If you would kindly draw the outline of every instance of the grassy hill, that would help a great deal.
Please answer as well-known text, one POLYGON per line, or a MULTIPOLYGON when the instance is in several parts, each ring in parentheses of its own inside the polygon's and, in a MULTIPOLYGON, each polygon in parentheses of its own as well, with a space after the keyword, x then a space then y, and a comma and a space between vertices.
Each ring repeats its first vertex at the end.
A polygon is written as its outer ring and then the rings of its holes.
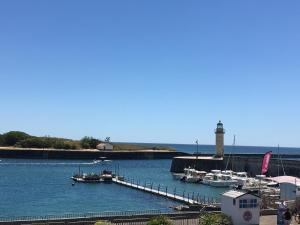
MULTIPOLYGON (((53 149, 95 149, 98 144, 103 142, 103 141, 95 138, 86 136, 79 140, 75 140, 55 137, 45 136, 41 137, 30 135, 24 132, 18 131, 11 131, 0 135, 0 146, 14 147, 23 148, 30 148, 53 149)), ((137 144, 117 143, 110 143, 114 146, 114 150, 133 150, 131 151, 138 150, 163 150, 176 151, 173 149, 168 147, 162 146, 157 146, 153 145, 153 146, 137 144)))

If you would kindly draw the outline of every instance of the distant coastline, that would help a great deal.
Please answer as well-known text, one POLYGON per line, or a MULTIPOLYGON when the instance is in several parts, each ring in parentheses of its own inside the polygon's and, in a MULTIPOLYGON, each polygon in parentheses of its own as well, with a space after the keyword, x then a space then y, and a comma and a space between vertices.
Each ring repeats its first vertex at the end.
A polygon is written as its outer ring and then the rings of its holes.
POLYGON ((45 136, 41 137, 30 135, 24 132, 20 131, 11 131, 0 135, 0 147, 10 150, 60 150, 93 151, 93 150, 97 151, 98 145, 109 145, 111 151, 140 151, 144 150, 161 151, 174 151, 176 150, 168 146, 163 146, 155 145, 151 146, 139 144, 125 143, 116 143, 110 142, 110 137, 106 137, 105 141, 91 137, 86 136, 79 140, 75 140, 55 137, 45 136))

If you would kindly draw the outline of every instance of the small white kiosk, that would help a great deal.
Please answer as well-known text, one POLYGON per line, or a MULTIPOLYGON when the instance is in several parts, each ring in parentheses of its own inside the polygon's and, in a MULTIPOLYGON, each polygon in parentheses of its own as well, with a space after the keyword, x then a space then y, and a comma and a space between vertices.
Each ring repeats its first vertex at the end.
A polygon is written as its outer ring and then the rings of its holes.
POLYGON ((284 201, 295 200, 300 197, 300 179, 296 177, 290 176, 279 176, 277 177, 269 178, 275 182, 279 183, 280 187, 280 199, 284 201))
POLYGON ((105 143, 101 143, 96 146, 97 149, 100 150, 113 150, 113 145, 107 142, 103 142, 105 143))
POLYGON ((259 224, 260 212, 260 197, 257 196, 253 194, 239 191, 231 190, 222 194, 221 203, 221 212, 231 217, 234 225, 257 225, 259 224))

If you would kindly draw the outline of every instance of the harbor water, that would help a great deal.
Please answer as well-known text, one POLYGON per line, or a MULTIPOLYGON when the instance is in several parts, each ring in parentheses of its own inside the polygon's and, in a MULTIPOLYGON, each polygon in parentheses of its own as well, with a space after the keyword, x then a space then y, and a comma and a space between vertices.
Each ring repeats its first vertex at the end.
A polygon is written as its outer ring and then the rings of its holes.
MULTIPOLYGON (((170 172, 171 160, 121 160, 107 161, 96 163, 90 160, 60 160, 6 159, 2 158, 0 162, 0 217, 30 216, 51 215, 59 215, 69 213, 78 213, 131 210, 145 210, 156 209, 164 211, 171 210, 170 206, 178 205, 179 203, 165 198, 125 187, 112 183, 89 184, 77 183, 73 186, 73 182, 70 178, 79 168, 84 172, 99 172, 104 169, 119 170, 120 174, 141 184, 147 183, 148 184, 152 183, 154 187, 160 186, 162 190, 167 187, 169 192, 175 192, 179 194, 185 193, 185 196, 200 193, 208 197, 217 197, 227 189, 221 188, 215 188, 200 184, 184 183, 174 179, 170 172)), ((175 145, 178 151, 195 152, 195 146, 191 145, 187 145, 184 150, 182 145, 175 145)), ((199 146, 199 152, 213 152, 213 147, 199 146)), ((292 154, 298 153, 300 149, 289 149, 292 154)), ((261 153, 266 150, 258 147, 257 151, 261 153)), ((235 147, 240 149, 239 152, 248 151, 241 147, 235 147)))
POLYGON ((156 189, 159 184, 161 189, 167 187, 169 192, 173 192, 176 186, 176 193, 190 195, 202 192, 208 197, 218 196, 224 189, 211 188, 207 186, 198 184, 187 184, 174 179, 171 173, 169 172, 171 160, 124 160, 108 161, 95 164, 91 161, 49 160, 9 159, 3 159, 0 163, 0 217, 44 215, 57 215, 69 213, 80 213, 110 211, 139 210, 143 210, 158 209, 164 211, 170 211, 170 206, 178 205, 179 203, 168 199, 125 187, 112 183, 101 183, 95 184, 77 183, 72 187, 73 182, 70 178, 79 168, 84 172, 99 172, 104 169, 109 169, 113 170, 118 167, 121 174, 128 178, 138 181, 142 184, 145 182, 152 183, 156 189))

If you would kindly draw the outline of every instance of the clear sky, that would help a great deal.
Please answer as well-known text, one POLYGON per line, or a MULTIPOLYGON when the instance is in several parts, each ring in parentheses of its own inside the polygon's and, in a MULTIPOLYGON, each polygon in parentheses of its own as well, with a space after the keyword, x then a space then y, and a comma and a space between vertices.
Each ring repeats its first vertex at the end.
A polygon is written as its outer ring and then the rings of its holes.
POLYGON ((214 144, 214 129, 218 120, 223 120, 226 131, 225 144, 231 144, 235 133, 238 145, 289 146, 300 147, 300 0, 287 1, 267 0, 236 1, 224 0, 215 1, 137 0, 104 1, 46 0, 27 1, 1 0, 0 5, 0 134, 12 130, 21 130, 34 135, 42 135, 61 136, 69 138, 80 138, 85 135, 103 138, 110 136, 112 141, 177 143, 193 143, 197 137, 200 144, 214 144))

